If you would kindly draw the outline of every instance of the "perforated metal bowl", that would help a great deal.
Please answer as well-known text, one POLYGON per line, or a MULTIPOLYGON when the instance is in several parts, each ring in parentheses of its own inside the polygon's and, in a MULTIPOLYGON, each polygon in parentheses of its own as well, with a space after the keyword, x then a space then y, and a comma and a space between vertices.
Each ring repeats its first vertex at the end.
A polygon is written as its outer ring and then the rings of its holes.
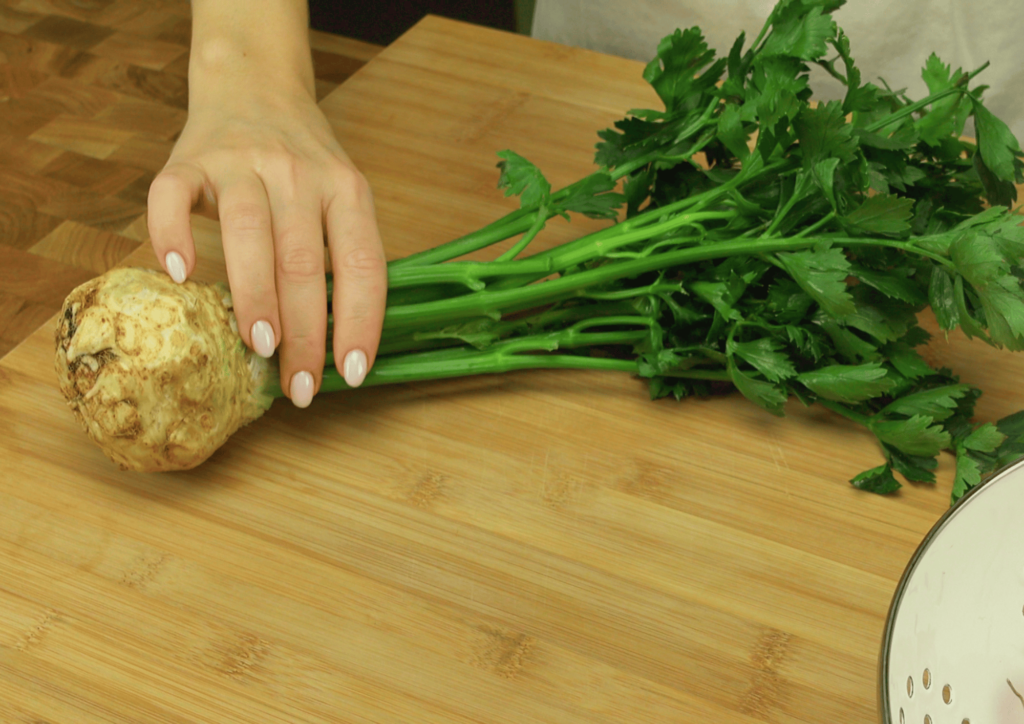
POLYGON ((879 665, 879 699, 882 724, 1024 724, 1024 460, 1005 468, 969 492, 938 521, 915 552, 898 585, 887 617, 879 665))

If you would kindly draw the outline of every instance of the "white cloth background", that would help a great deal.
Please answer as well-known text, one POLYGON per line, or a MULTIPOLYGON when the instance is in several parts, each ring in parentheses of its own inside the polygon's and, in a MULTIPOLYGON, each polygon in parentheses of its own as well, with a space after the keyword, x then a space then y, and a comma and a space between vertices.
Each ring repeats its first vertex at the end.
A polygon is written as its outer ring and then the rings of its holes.
MULTIPOLYGON (((991 86, 984 96, 986 106, 1009 125, 1020 142, 1024 144, 1024 4, 1019 0, 850 0, 832 16, 850 39, 852 54, 864 79, 881 86, 879 75, 894 89, 904 88, 915 101, 928 95, 919 73, 932 51, 954 69, 974 70, 988 60, 992 64, 973 82, 991 86)), ((776 0, 537 0, 532 35, 537 38, 648 62, 654 56, 659 39, 679 28, 698 26, 719 56, 726 56, 739 33, 746 30, 748 43, 753 42, 776 0)), ((842 85, 816 68, 810 79, 817 99, 828 100, 843 97, 842 85)))

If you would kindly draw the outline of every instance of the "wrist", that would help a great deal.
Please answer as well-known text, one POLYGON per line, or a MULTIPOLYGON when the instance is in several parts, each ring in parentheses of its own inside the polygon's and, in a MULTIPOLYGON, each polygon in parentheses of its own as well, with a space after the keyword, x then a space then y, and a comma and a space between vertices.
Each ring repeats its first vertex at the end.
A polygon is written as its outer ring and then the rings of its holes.
POLYGON ((308 17, 305 2, 297 3, 292 0, 246 0, 244 5, 232 0, 193 0, 193 34, 189 62, 189 88, 190 104, 229 93, 268 90, 278 94, 305 94, 315 99, 315 83, 308 37, 308 17))

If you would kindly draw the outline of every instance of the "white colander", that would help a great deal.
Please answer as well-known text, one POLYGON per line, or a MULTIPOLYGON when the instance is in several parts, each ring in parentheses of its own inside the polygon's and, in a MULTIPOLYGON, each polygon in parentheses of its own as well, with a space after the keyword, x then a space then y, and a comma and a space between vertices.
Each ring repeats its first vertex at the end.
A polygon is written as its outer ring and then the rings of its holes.
POLYGON ((1007 467, 978 486, 942 516, 917 549, 896 590, 886 624, 880 660, 879 693, 882 724, 1024 724, 1024 460, 1007 467))

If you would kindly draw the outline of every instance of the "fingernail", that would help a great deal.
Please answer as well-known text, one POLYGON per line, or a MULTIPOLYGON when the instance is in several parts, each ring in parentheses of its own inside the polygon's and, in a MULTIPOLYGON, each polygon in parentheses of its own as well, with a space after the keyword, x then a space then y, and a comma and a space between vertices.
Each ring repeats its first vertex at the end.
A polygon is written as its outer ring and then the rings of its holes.
POLYGON ((349 386, 354 388, 360 386, 366 377, 367 371, 367 358, 365 353, 360 350, 352 350, 345 356, 343 367, 343 374, 345 381, 349 386))
POLYGON ((253 324, 251 331, 251 337, 254 349, 261 357, 268 358, 273 355, 275 347, 275 335, 272 327, 266 320, 260 320, 253 324))
POLYGON ((171 278, 177 283, 183 283, 186 278, 186 268, 184 260, 182 256, 176 252, 172 251, 167 254, 165 258, 165 265, 171 278))
POLYGON ((314 392, 314 379, 310 372, 302 371, 292 376, 290 388, 291 398, 294 405, 300 408, 305 408, 309 406, 312 400, 314 392))

